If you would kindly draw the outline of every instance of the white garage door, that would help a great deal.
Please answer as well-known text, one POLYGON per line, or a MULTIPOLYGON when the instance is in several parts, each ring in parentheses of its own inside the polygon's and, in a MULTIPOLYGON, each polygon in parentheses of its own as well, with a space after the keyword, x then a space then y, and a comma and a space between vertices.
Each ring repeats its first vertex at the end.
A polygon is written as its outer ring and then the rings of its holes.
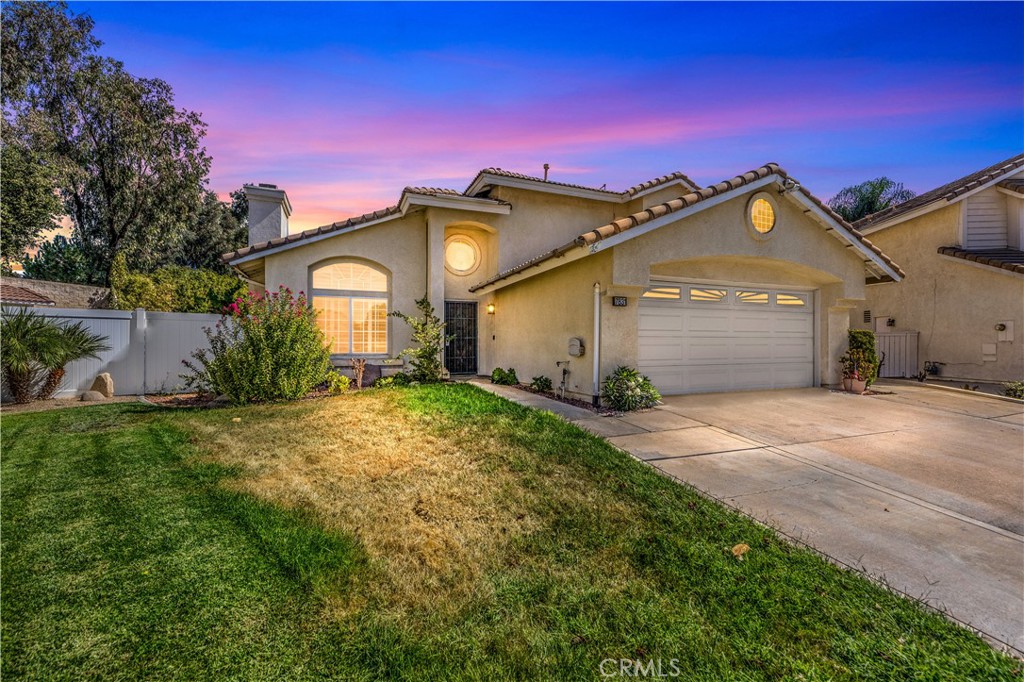
POLYGON ((663 394, 801 387, 814 385, 814 308, 812 292, 752 287, 673 283, 658 283, 646 290, 639 303, 639 369, 650 378, 663 394))

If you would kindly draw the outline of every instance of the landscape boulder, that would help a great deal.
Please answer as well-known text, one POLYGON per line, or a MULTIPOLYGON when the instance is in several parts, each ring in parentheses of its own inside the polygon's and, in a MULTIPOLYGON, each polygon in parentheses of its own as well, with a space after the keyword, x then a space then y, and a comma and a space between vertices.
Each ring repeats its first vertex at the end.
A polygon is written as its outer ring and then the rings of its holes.
POLYGON ((81 401, 92 402, 97 402, 106 400, 107 397, 102 393, 98 391, 93 390, 89 390, 84 392, 81 397, 81 401))
POLYGON ((90 389, 90 391, 98 392, 108 399, 114 395, 114 386, 112 376, 108 373, 100 373, 95 379, 90 389))

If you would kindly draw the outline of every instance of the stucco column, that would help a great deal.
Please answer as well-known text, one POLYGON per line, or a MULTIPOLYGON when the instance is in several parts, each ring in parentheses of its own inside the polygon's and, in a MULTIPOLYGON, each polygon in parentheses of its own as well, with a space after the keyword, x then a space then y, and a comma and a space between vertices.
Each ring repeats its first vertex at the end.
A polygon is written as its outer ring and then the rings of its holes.
POLYGON ((842 283, 823 286, 819 289, 821 318, 820 326, 822 337, 820 345, 821 353, 819 357, 819 377, 822 384, 836 384, 841 382, 841 367, 838 359, 848 349, 848 333, 850 326, 850 313, 857 301, 842 297, 845 291, 842 283))
POLYGON ((433 217, 428 214, 427 221, 427 275, 426 292, 431 303, 434 307, 437 316, 444 321, 444 299, 445 295, 444 276, 444 222, 433 217))

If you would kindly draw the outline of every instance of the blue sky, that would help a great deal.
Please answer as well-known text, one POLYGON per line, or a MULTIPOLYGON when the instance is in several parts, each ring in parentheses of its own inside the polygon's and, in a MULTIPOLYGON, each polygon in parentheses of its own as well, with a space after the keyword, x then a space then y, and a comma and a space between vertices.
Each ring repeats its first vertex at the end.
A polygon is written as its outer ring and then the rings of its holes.
POLYGON ((173 86, 179 106, 199 111, 209 126, 206 144, 214 160, 210 186, 223 195, 247 181, 275 182, 287 189, 294 205, 293 226, 307 228, 392 204, 404 185, 465 187, 479 169, 492 165, 536 175, 550 162, 552 179, 618 189, 679 169, 704 185, 775 160, 820 197, 877 175, 888 175, 921 192, 1024 150, 1024 3, 117 3, 71 2, 72 11, 91 14, 105 54, 121 59, 135 75, 162 78, 173 86))

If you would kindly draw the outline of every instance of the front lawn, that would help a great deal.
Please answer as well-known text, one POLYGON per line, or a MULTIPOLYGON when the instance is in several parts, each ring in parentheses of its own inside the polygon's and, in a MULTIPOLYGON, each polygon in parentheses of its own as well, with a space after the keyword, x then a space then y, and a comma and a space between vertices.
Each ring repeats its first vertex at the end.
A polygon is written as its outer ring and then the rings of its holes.
POLYGON ((286 405, 208 410, 171 410, 124 404, 3 417, 1 672, 4 679, 452 679, 600 679, 602 660, 661 661, 661 670, 684 680, 998 680, 1021 679, 1021 662, 996 652, 971 634, 860 578, 780 541, 770 532, 699 496, 554 416, 512 404, 465 384, 378 390, 286 405), (741 562, 730 551, 739 542, 751 546, 741 562))

